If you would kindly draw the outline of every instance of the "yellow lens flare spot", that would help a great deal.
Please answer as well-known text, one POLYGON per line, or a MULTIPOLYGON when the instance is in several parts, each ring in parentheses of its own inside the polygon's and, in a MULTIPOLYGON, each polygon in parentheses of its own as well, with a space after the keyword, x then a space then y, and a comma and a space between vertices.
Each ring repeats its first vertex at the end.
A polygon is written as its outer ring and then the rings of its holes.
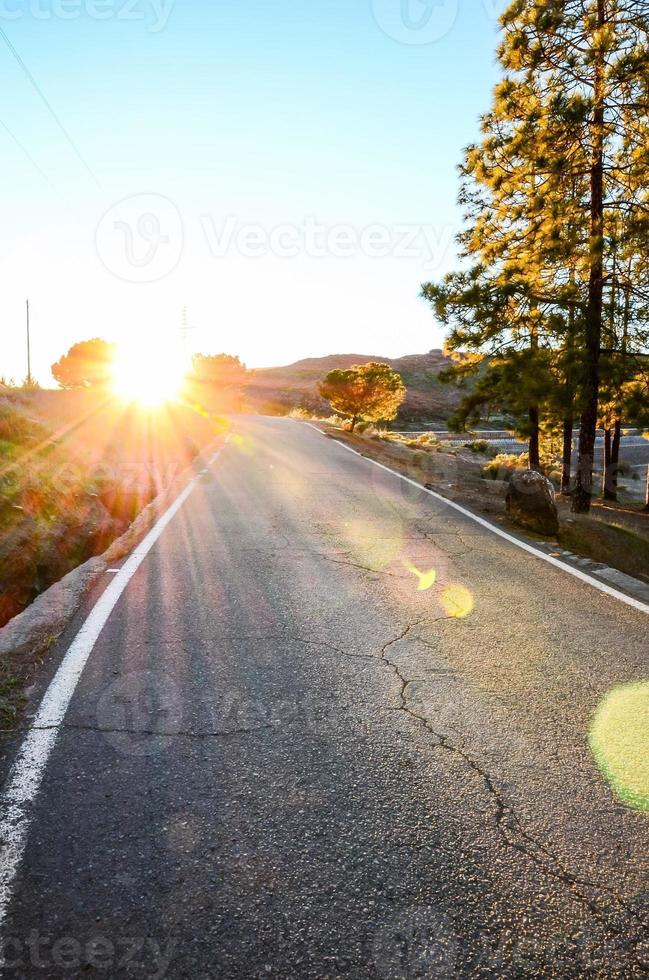
POLYGON ((433 587, 437 580, 437 572, 434 568, 426 572, 422 572, 409 562, 404 560, 403 564, 406 569, 418 579, 418 591, 422 592, 430 590, 433 587))
POLYGON ((230 444, 237 449, 244 455, 250 456, 254 455, 254 444, 252 438, 248 436, 243 436, 237 432, 231 435, 230 444))
POLYGON ((178 397, 188 367, 186 358, 173 347, 143 348, 135 344, 119 346, 113 365, 113 373, 112 387, 115 394, 122 399, 145 408, 155 408, 178 397))
POLYGON ((440 601, 444 610, 449 617, 461 619, 469 616, 474 608, 474 600, 472 594, 466 587, 459 584, 453 584, 443 588, 440 595, 440 601))
POLYGON ((378 527, 372 522, 367 522, 361 521, 344 522, 344 539, 356 559, 377 568, 385 568, 398 558, 403 546, 403 535, 396 526, 378 527))
POLYGON ((633 809, 649 811, 649 682, 638 682, 619 687, 608 693, 600 704, 595 714, 589 735, 589 745, 600 771, 618 798, 633 809))
POLYGON ((225 416, 217 415, 212 418, 212 421, 215 433, 220 435, 224 435, 230 432, 232 423, 225 416))

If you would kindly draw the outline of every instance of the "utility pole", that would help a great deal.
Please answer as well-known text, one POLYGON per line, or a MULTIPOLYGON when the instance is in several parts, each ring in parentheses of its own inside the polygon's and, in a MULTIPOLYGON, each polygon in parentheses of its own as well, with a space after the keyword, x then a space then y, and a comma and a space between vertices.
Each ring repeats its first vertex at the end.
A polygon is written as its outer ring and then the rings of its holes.
POLYGON ((188 311, 186 306, 182 309, 181 320, 181 324, 179 330, 181 340, 182 352, 186 360, 190 359, 189 350, 189 333, 197 328, 190 325, 188 321, 188 311))
POLYGON ((30 342, 30 320, 29 301, 27 298, 26 303, 26 331, 27 353, 27 384, 32 385, 31 365, 30 342))
POLYGON ((186 305, 182 310, 180 331, 181 341, 184 354, 187 355, 188 351, 188 335, 194 328, 189 325, 188 320, 188 313, 186 305))

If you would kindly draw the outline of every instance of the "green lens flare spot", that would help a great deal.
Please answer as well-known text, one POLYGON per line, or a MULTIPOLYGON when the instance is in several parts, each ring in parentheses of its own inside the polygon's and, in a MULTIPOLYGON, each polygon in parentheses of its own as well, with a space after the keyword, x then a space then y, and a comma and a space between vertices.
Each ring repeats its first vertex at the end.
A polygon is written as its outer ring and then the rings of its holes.
POLYGON ((638 810, 649 811, 649 682, 639 682, 618 687, 607 694, 599 705, 593 720, 589 736, 589 745, 599 769, 613 791, 623 803, 638 810))

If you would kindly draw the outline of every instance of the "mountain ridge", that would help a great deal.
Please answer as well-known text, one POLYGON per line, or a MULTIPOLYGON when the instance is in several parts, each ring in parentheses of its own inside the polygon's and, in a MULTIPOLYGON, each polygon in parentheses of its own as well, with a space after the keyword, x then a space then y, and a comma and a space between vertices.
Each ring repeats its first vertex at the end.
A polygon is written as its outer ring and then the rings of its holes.
POLYGON ((438 374, 452 362, 440 349, 434 348, 424 354, 407 354, 394 358, 377 355, 355 354, 331 354, 320 357, 304 358, 288 365, 256 369, 247 390, 248 401, 255 410, 275 414, 281 414, 299 407, 316 412, 329 414, 330 408, 318 393, 317 384, 328 371, 376 361, 388 364, 401 375, 407 388, 407 395, 399 413, 399 420, 410 423, 445 420, 458 404, 462 394, 455 388, 439 381, 438 374))

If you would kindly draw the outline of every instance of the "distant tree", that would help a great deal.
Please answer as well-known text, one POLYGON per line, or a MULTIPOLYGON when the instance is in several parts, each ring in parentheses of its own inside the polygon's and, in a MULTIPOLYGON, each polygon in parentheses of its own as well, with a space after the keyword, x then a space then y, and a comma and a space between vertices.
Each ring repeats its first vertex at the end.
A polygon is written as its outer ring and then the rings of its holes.
MULTIPOLYGON (((649 366, 639 373, 636 378, 626 386, 626 405, 628 417, 637 425, 644 429, 649 430, 649 366)), ((647 475, 645 510, 649 511, 649 468, 647 475)), ((644 437, 649 440, 649 432, 645 430, 644 437)))
POLYGON ((64 356, 51 367, 52 375, 61 387, 67 389, 97 387, 106 386, 111 381, 115 352, 115 345, 99 338, 95 338, 74 344, 64 356))
POLYGON ((406 388, 400 375, 387 364, 374 362, 353 366, 347 370, 337 369, 328 373, 319 385, 320 394, 329 402, 333 410, 351 418, 350 431, 354 431, 357 422, 361 420, 372 422, 384 420, 388 421, 395 418, 399 407, 405 398, 406 388))
POLYGON ((187 393, 190 400, 211 411, 240 409, 244 391, 251 374, 239 357, 223 353, 215 355, 207 355, 199 353, 192 358, 192 366, 187 385, 187 393))

